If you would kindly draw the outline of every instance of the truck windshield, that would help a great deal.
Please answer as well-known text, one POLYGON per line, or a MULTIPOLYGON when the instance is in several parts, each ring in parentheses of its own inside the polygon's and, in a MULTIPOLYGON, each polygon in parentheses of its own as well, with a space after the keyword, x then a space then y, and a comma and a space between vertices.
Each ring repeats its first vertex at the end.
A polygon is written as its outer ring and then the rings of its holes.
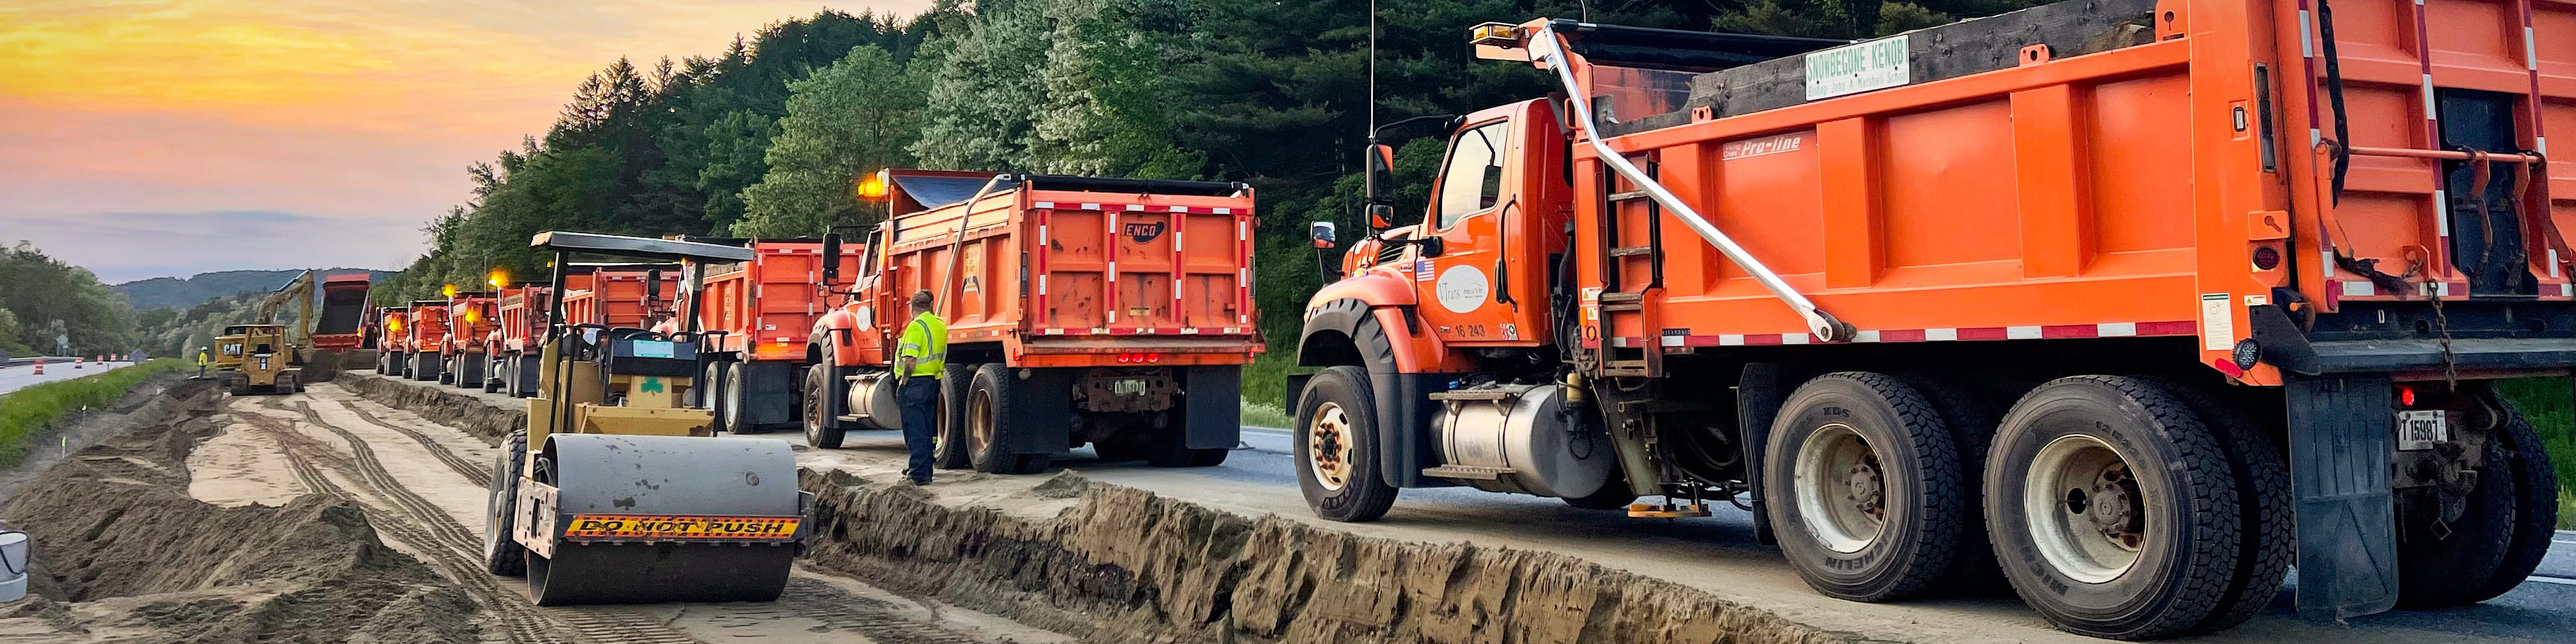
POLYGON ((1494 206, 1500 192, 1503 154, 1508 138, 1507 121, 1498 121, 1469 129, 1457 136, 1452 142, 1439 187, 1436 227, 1446 230, 1460 219, 1494 206))

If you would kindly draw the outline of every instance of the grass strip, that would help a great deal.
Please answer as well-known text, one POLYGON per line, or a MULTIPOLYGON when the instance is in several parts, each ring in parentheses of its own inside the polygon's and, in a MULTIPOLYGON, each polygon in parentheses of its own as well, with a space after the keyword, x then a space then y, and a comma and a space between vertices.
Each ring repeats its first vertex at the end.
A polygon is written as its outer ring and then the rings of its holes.
MULTIPOLYGON (((104 406, 120 398, 139 383, 156 374, 178 370, 186 364, 182 360, 156 359, 140 364, 77 378, 34 384, 0 396, 0 465, 13 465, 22 461, 29 452, 28 441, 38 435, 44 428, 74 411, 104 406)), ((68 365, 51 365, 52 368, 68 368, 68 365)))

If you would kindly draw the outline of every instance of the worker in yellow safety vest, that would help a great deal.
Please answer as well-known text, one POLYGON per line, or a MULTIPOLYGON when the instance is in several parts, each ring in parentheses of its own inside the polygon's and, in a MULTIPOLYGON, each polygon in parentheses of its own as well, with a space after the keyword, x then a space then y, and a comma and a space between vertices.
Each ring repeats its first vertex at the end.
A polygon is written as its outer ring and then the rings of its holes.
POLYGON ((196 357, 197 374, 195 377, 201 379, 205 377, 207 369, 210 363, 210 346, 201 346, 200 351, 196 357))
POLYGON ((936 408, 940 390, 939 380, 944 369, 948 348, 947 324, 933 312, 934 298, 929 290, 919 290, 910 297, 910 307, 915 315, 900 334, 893 373, 899 386, 900 423, 910 458, 906 474, 916 486, 931 483, 937 430, 936 408))

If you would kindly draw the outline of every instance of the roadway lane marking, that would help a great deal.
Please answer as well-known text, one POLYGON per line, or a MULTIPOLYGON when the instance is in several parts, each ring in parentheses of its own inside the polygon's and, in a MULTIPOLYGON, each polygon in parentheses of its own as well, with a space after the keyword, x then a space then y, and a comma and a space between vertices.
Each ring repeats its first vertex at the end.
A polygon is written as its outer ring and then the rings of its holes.
POLYGON ((2528 581, 2566 585, 2576 585, 2576 579, 2535 575, 2526 578, 2528 581))
POLYGON ((2571 545, 2576 545, 2576 540, 2553 539, 2552 542, 2556 544, 2571 545))

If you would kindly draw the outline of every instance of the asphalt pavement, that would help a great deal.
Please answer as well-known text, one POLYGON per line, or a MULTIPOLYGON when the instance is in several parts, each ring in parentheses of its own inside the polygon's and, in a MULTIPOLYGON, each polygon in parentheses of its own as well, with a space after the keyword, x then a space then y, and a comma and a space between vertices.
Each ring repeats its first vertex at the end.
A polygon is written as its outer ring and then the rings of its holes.
MULTIPOLYGON (((1750 514, 1716 499, 1711 517, 1673 520, 1627 518, 1624 512, 1575 509, 1555 499, 1484 492, 1465 487, 1406 489, 1385 519, 1367 524, 1334 524, 1313 517, 1298 492, 1290 433, 1278 428, 1245 427, 1242 446, 1218 467, 1162 469, 1131 462, 1102 462, 1087 448, 1058 456, 1056 464, 1092 479, 1255 516, 1266 514, 1366 536, 1430 542, 1464 541, 1483 546, 1558 552, 1614 568, 1697 588, 1717 596, 1866 640, 1976 644, 2074 644, 2106 642, 2055 631, 2016 597, 2002 595, 1869 604, 1828 599, 1805 587, 1775 549, 1756 542, 1750 514)), ((2398 644, 2576 642, 2576 533, 2562 532, 2535 577, 2500 598, 2472 606, 2432 611, 2393 611, 2336 622, 2301 621, 2294 613, 2292 588, 2285 588, 2263 615, 2236 629, 2177 641, 2239 643, 2398 644)), ((895 432, 853 431, 843 448, 893 456, 903 450, 895 432)), ((509 408, 523 403, 502 395, 440 387, 509 408)), ((800 433, 759 434, 803 445, 800 433)))
POLYGON ((101 373, 134 364, 130 362, 85 362, 76 367, 68 358, 59 362, 49 358, 43 368, 44 373, 38 375, 33 365, 16 364, 0 366, 0 394, 6 394, 27 386, 44 382, 63 380, 101 373))

